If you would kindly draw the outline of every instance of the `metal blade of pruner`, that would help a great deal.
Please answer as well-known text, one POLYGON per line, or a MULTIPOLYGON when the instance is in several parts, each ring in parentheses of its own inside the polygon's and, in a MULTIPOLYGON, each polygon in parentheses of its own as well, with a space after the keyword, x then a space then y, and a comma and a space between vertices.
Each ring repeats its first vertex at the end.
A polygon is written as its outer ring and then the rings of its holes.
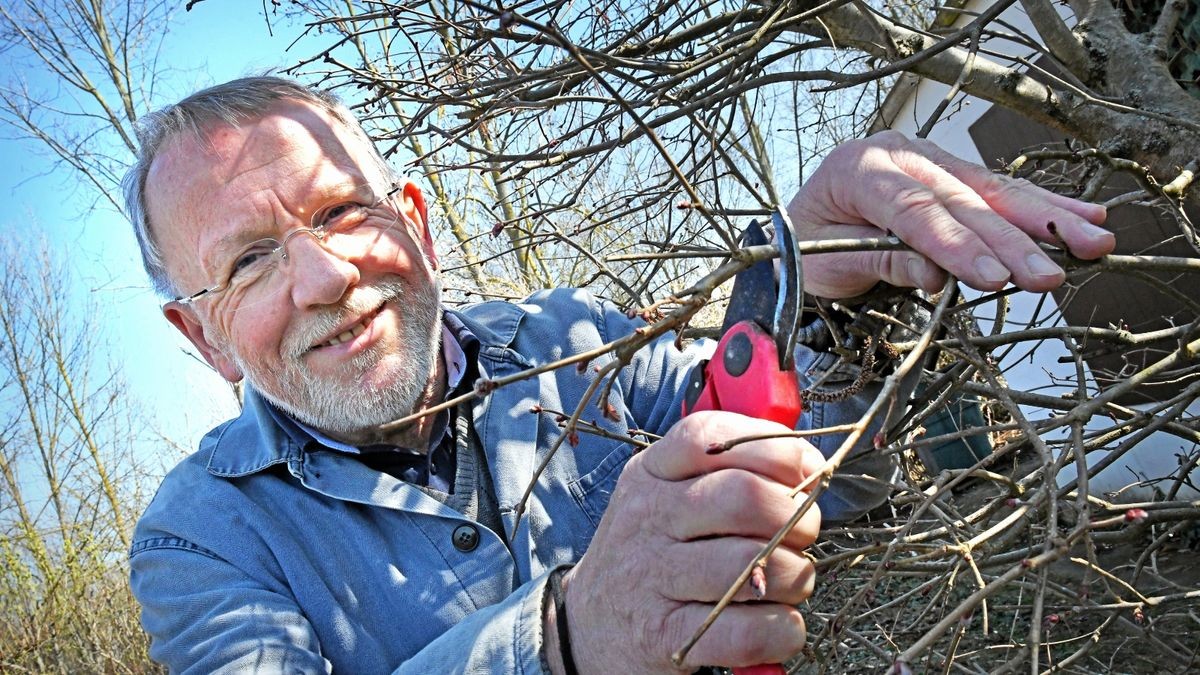
POLYGON ((751 222, 743 233, 740 244, 745 247, 774 243, 779 250, 778 267, 770 260, 758 262, 737 275, 722 327, 723 334, 739 321, 753 320, 773 336, 782 370, 794 369, 794 348, 798 337, 803 306, 803 278, 800 252, 790 219, 782 209, 777 207, 772 215, 772 239, 768 240, 765 230, 757 220, 751 222))

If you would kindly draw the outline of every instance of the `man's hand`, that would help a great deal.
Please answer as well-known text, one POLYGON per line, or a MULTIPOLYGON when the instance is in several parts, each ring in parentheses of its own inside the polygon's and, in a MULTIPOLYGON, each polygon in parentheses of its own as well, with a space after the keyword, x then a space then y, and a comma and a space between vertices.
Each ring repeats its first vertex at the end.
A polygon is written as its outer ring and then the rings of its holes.
MULTIPOLYGON (((572 650, 580 672, 673 672, 670 657, 698 628, 730 584, 795 511, 805 495, 791 498, 788 492, 824 463, 820 453, 804 440, 792 438, 757 440, 737 445, 723 454, 707 455, 710 444, 747 436, 789 432, 783 425, 726 412, 703 412, 690 415, 674 426, 664 438, 628 461, 588 551, 564 580, 572 650)), ((750 587, 744 588, 687 656, 685 672, 703 665, 738 666, 779 662, 799 651, 804 645, 804 621, 795 606, 812 594, 815 569, 803 552, 818 534, 820 517, 815 504, 767 561, 765 598, 757 602, 750 587)))
POLYGON ((787 209, 800 239, 877 237, 889 231, 916 250, 899 252, 860 252, 812 256, 804 261, 805 290, 820 297, 839 298, 861 294, 881 280, 897 286, 911 286, 933 291, 944 285, 947 270, 973 288, 996 291, 1010 281, 1026 290, 1044 292, 1060 286, 1065 273, 1036 246, 1038 241, 1062 246, 1081 259, 1095 259, 1112 251, 1115 241, 1113 234, 1097 226, 1105 220, 1105 208, 1055 194, 1018 179, 1012 179, 949 155, 930 141, 908 139, 897 132, 885 132, 866 139, 849 142, 835 148, 797 194, 787 209))

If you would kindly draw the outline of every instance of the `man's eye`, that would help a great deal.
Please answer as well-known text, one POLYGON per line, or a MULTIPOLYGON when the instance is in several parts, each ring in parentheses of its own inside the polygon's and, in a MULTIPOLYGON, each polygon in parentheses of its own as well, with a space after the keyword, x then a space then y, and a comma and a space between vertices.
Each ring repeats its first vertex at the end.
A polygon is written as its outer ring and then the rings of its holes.
POLYGON ((232 267, 231 274, 234 277, 244 276, 248 274, 253 274, 255 270, 264 266, 274 252, 274 249, 263 246, 249 249, 242 253, 234 262, 232 267))
POLYGON ((355 227, 365 219, 367 208, 359 203, 348 202, 330 207, 321 212, 318 219, 319 222, 315 223, 315 228, 330 231, 340 231, 355 227))

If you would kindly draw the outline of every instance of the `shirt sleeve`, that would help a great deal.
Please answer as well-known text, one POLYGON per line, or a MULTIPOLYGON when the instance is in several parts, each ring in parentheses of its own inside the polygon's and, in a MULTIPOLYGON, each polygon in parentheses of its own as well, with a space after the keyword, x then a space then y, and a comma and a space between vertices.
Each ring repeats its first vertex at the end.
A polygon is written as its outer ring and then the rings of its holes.
MULTIPOLYGON (((159 540, 139 549, 131 559, 131 584, 143 609, 142 624, 151 637, 151 657, 175 673, 332 673, 332 664, 323 657, 317 635, 294 601, 286 593, 270 589, 211 553, 181 540, 159 540)), ((543 603, 549 572, 521 586, 502 602, 477 610, 396 668, 394 673, 543 673, 543 603)))
POLYGON ((505 601, 478 610, 435 640, 398 668, 395 674, 458 673, 512 673, 532 675, 546 673, 542 654, 544 641, 543 624, 545 593, 551 571, 544 574, 519 587, 505 601))
POLYGON ((176 674, 219 673, 330 673, 333 667, 322 655, 316 633, 288 595, 272 590, 207 550, 180 539, 163 538, 144 542, 136 546, 131 557, 131 587, 142 608, 142 626, 151 637, 150 656, 176 674))

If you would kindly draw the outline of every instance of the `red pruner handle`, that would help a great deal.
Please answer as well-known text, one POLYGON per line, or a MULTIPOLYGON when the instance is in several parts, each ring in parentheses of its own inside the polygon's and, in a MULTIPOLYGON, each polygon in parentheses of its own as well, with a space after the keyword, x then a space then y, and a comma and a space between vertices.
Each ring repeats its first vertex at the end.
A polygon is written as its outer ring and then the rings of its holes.
POLYGON ((683 405, 683 416, 702 410, 723 410, 777 422, 793 429, 799 419, 802 408, 799 383, 794 370, 781 370, 775 340, 754 321, 745 320, 734 324, 722 337, 710 362, 702 369, 694 370, 683 405))
MULTIPOLYGON (((802 410, 799 383, 794 370, 781 370, 776 345, 772 337, 755 322, 747 320, 734 324, 722 337, 710 362, 694 370, 683 405, 683 416, 702 410, 724 410, 773 421, 794 429, 802 410)), ((780 663, 732 668, 734 675, 785 675, 786 671, 780 663)))
POLYGON ((780 664, 760 664, 760 665, 741 667, 736 667, 731 670, 735 675, 786 675, 786 669, 780 664))

